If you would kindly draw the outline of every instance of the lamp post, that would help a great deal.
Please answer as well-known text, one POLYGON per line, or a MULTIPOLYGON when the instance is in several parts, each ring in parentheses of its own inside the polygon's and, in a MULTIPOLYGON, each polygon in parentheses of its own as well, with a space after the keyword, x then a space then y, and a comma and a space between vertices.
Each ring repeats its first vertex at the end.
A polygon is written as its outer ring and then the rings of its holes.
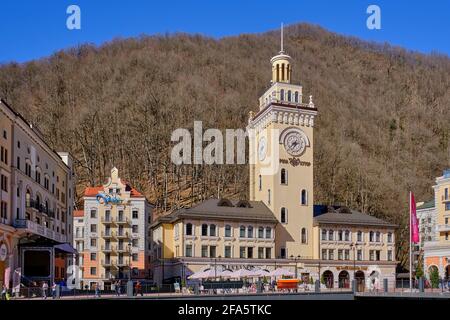
POLYGON ((217 278, 217 259, 219 259, 220 261, 221 257, 220 254, 218 258, 214 257, 214 266, 215 274, 214 272, 215 278, 216 280, 217 278))
POLYGON ((356 243, 351 243, 350 247, 353 249, 353 274, 354 288, 355 290, 357 285, 356 280, 356 243))
POLYGON ((294 259, 295 263, 295 276, 296 280, 298 277, 298 273, 297 262, 301 257, 299 254, 297 257, 295 257, 292 255, 289 257, 292 259, 294 259))
POLYGON ((131 254, 132 256, 131 252, 131 249, 132 245, 130 240, 128 244, 129 258, 129 281, 131 281, 131 254))

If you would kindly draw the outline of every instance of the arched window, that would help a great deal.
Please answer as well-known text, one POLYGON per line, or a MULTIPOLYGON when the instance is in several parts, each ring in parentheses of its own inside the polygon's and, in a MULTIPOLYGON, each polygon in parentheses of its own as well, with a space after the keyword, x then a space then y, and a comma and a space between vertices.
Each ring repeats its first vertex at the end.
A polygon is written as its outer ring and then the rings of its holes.
POLYGON ((272 237, 272 229, 270 227, 266 227, 266 237, 267 239, 271 239, 272 237))
POLYGON ((211 224, 210 227, 210 236, 215 237, 216 235, 216 226, 215 224, 211 224))
POLYGON ((45 202, 45 208, 44 209, 45 213, 48 213, 49 211, 49 204, 47 200, 45 202))
POLYGON ((247 238, 253 238, 253 228, 252 226, 248 226, 247 231, 247 238))
POLYGON ((343 232, 344 231, 340 230, 338 232, 338 241, 343 241, 343 232))
POLYGON ((345 232, 345 241, 350 241, 350 232, 351 231, 347 230, 345 232))
POLYGON ((380 232, 378 232, 380 231, 376 232, 376 242, 381 242, 380 232))
POLYGON ((276 66, 276 82, 279 82, 280 74, 280 67, 278 63, 276 66))
POLYGON ((287 67, 287 71, 286 78, 288 80, 290 80, 290 73, 291 69, 290 71, 290 66, 288 63, 286 69, 287 67))
POLYGON ((40 208, 41 203, 41 199, 39 194, 37 195, 36 196, 36 208, 40 208))
POLYGON ((322 229, 322 240, 326 241, 327 239, 327 230, 326 229, 322 229))
POLYGON ((306 228, 302 228, 301 233, 301 242, 302 244, 306 244, 307 242, 307 233, 306 228))
POLYGON ((301 205, 307 205, 307 192, 304 188, 301 192, 301 205))
POLYGON ((263 190, 262 189, 262 177, 263 176, 259 175, 258 180, 259 187, 259 191, 263 190))
POLYGON ((285 97, 285 93, 284 89, 281 89, 280 92, 280 100, 283 101, 284 101, 285 97))
POLYGON ((387 237, 387 241, 388 243, 392 243, 392 233, 390 232, 388 232, 387 237))
POLYGON ((287 209, 283 207, 281 209, 280 215, 280 219, 281 223, 287 223, 287 209))
POLYGON ((362 242, 363 240, 362 241, 363 236, 362 238, 362 233, 363 232, 359 231, 357 233, 357 240, 358 242, 362 242))
POLYGON ((281 184, 286 184, 288 183, 288 179, 287 170, 283 168, 282 170, 281 168, 281 174, 280 172, 281 180, 281 184))
POLYGON ((285 65, 283 62, 281 69, 281 80, 284 81, 285 79, 285 65))
POLYGON ((206 224, 202 224, 202 236, 207 236, 208 234, 208 225, 206 224))
POLYGON ((299 101, 299 95, 298 91, 295 91, 294 96, 294 100, 297 104, 299 101))
POLYGON ((329 241, 333 241, 334 239, 334 234, 333 230, 329 230, 328 235, 328 239, 329 241))
POLYGON ((190 236, 193 235, 193 231, 192 233, 193 230, 192 225, 191 223, 187 223, 186 225, 185 234, 190 236))
POLYGON ((374 232, 372 231, 370 231, 369 236, 369 240, 370 242, 374 242, 374 232))
POLYGON ((268 189, 268 202, 269 206, 271 203, 271 191, 272 190, 268 189))
POLYGON ((263 237, 264 239, 264 227, 259 227, 258 230, 258 238, 262 239, 263 237))
POLYGON ((246 229, 245 226, 240 226, 240 238, 245 238, 246 229))
POLYGON ((232 235, 231 229, 232 230, 230 225, 226 225, 225 228, 225 237, 231 237, 232 235))
POLYGON ((288 90, 287 95, 287 99, 290 103, 292 99, 292 95, 291 90, 288 90))
POLYGON ((26 191, 26 207, 30 207, 31 205, 31 194, 28 188, 26 191))

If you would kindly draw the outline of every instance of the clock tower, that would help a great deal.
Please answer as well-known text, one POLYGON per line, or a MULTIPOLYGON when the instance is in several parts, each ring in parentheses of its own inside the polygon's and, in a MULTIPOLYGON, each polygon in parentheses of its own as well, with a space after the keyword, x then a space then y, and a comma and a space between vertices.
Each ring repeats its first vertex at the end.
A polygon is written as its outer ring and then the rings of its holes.
POLYGON ((313 136, 314 122, 317 112, 310 95, 308 104, 303 102, 302 86, 291 83, 292 75, 292 58, 283 51, 283 34, 281 34, 281 51, 271 59, 272 71, 272 80, 270 86, 259 99, 259 111, 255 114, 251 111, 248 126, 249 131, 250 165, 250 200, 263 201, 272 211, 279 221, 276 229, 275 258, 288 258, 292 256, 307 259, 313 257, 313 245, 313 149, 314 145, 313 136))

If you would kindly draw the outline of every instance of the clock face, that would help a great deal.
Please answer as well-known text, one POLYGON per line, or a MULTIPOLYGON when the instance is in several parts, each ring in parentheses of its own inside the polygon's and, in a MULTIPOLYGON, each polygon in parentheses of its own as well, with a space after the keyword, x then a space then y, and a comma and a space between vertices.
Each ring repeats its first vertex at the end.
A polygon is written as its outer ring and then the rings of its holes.
POLYGON ((287 134, 284 141, 284 146, 286 150, 290 155, 295 156, 299 156, 304 152, 306 145, 305 139, 304 138, 300 133, 296 132, 292 132, 288 134, 287 134))
POLYGON ((259 141, 258 148, 258 156, 260 161, 264 160, 266 155, 267 147, 266 141, 265 137, 261 137, 259 141))

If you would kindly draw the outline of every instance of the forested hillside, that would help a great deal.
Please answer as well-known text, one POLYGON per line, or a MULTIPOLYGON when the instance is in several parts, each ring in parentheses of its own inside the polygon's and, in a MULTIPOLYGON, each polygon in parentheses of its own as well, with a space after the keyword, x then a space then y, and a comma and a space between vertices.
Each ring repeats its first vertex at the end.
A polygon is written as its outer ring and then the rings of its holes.
MULTIPOLYGON (((38 125, 53 148, 70 151, 75 156, 78 179, 77 192, 80 205, 84 186, 101 184, 113 165, 119 167, 120 175, 146 194, 157 206, 158 214, 217 195, 242 198, 248 195, 248 169, 246 165, 200 166, 177 167, 170 163, 171 133, 176 127, 192 128, 194 120, 203 120, 203 128, 245 128, 249 110, 257 110, 257 99, 268 86, 271 76, 270 58, 279 51, 279 32, 224 38, 219 40, 195 35, 178 34, 115 40, 100 46, 85 45, 56 53, 50 57, 23 64, 9 63, 0 66, 0 96, 32 122, 38 125)), ((315 126, 315 203, 341 203, 399 224, 399 245, 407 240, 408 190, 414 191, 418 200, 426 200, 432 196, 431 185, 444 168, 450 166, 450 58, 440 55, 423 55, 384 45, 377 45, 337 35, 312 25, 300 24, 285 28, 285 46, 287 53, 293 57, 293 80, 303 85, 305 97, 312 94, 319 113, 315 126)), ((399 251, 398 258, 404 260, 404 253, 399 251)))

